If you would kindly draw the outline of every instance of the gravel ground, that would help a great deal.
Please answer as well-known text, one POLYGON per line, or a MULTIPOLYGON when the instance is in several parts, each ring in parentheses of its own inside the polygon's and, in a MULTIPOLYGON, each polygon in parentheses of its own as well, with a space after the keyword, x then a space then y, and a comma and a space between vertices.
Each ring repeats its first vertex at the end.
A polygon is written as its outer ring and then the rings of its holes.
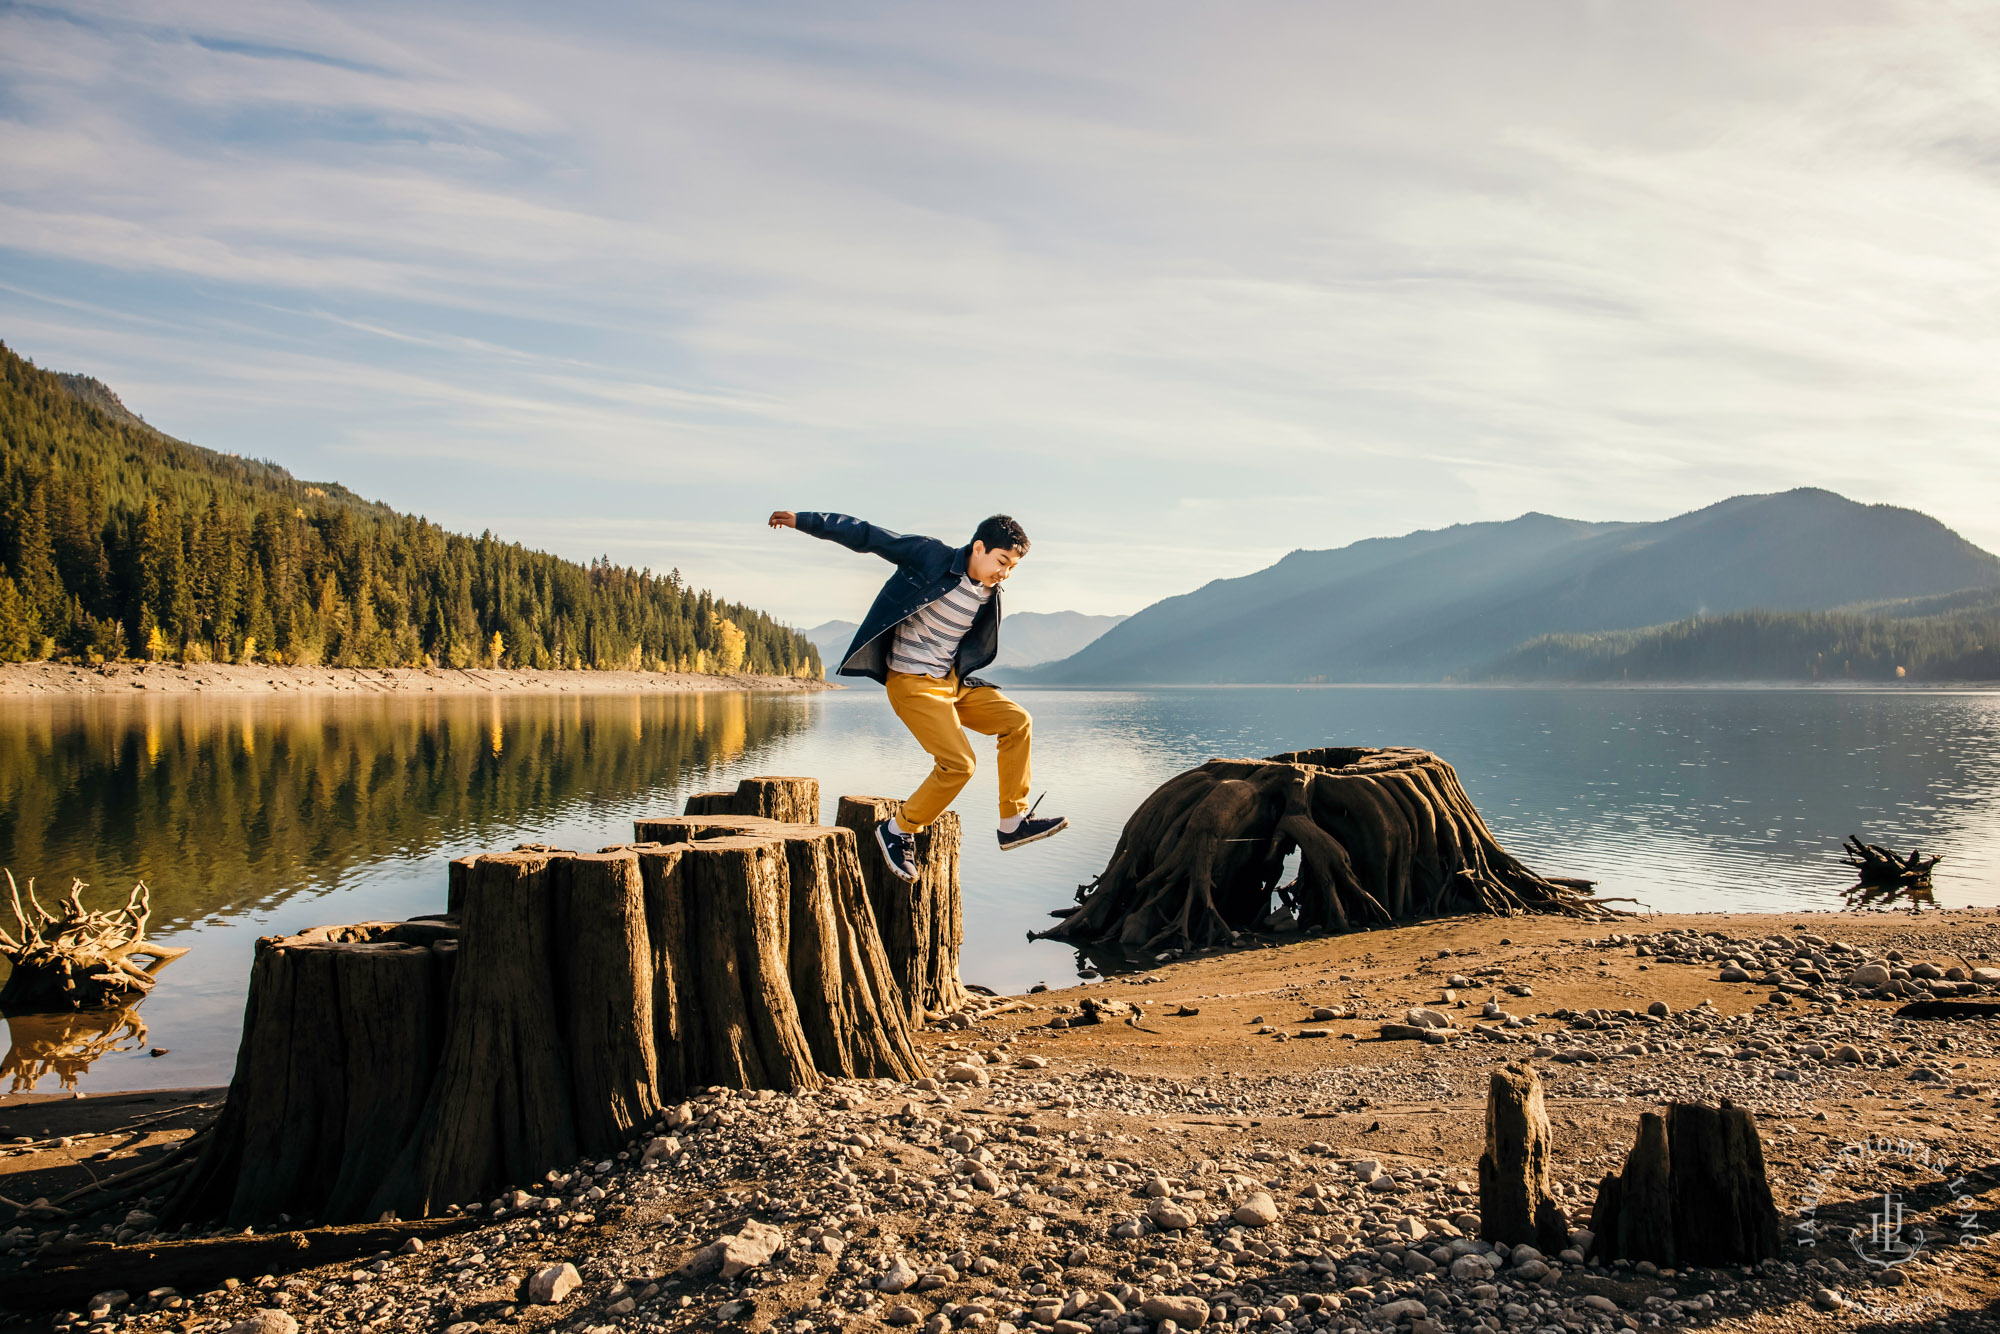
MULTIPOLYGON (((1167 1334, 1186 1329, 1484 1331, 1655 1329, 1987 1329, 2000 1278, 1981 1238, 2000 1203, 1992 1054, 1996 1020, 1899 1021, 1900 984, 1980 994, 1996 988, 1976 975, 2000 949, 2000 918, 1987 909, 1902 916, 1630 918, 1616 930, 1568 921, 1468 919, 1255 948, 1171 963, 1148 975, 1020 998, 1022 1009, 940 1025, 923 1039, 937 1074, 914 1084, 847 1083, 797 1095, 710 1090, 672 1109, 616 1159, 582 1164, 478 1206, 479 1226, 419 1249, 192 1294, 149 1293, 56 1317, 56 1328, 216 1331, 255 1318, 262 1328, 442 1330, 874 1330, 1167 1334), (1791 1249, 1753 1270, 1663 1270, 1585 1262, 1595 1181, 1621 1164, 1645 1107, 1720 1096, 1754 1110, 1791 1249), (1503 1061, 1524 1059, 1543 1071, 1573 1246, 1552 1256, 1478 1241, 1476 1175, 1487 1077, 1503 1061), (1900 1196, 1915 1258, 1886 1267, 1867 1239, 1885 1192, 1900 1196)), ((15 1229, 0 1246, 25 1255, 55 1234, 15 1229)))

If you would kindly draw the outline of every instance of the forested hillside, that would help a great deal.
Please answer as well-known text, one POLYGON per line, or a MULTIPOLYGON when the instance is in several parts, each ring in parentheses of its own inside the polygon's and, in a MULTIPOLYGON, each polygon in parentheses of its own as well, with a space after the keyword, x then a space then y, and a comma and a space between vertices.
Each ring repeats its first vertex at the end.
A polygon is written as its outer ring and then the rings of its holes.
POLYGON ((1742 612, 1636 630, 1538 637, 1498 660, 1480 675, 1485 679, 1593 681, 1741 680, 1794 681, 1988 681, 2000 679, 2000 596, 1990 592, 1929 601, 1959 603, 1931 611, 1918 605, 1884 611, 1806 613, 1742 612))
POLYGON ((821 674, 818 654, 804 636, 751 609, 687 587, 677 572, 660 575, 595 560, 588 567, 484 534, 474 539, 361 499, 337 484, 305 484, 274 464, 221 454, 172 439, 144 424, 95 381, 41 371, 0 343, 0 660, 140 658, 374 667, 423 665, 821 674))

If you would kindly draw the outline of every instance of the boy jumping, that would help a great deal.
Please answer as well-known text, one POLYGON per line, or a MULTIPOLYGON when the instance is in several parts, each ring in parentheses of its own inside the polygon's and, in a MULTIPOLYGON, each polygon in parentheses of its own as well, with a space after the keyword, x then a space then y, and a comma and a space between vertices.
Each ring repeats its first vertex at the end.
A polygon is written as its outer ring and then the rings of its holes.
POLYGON ((840 675, 868 677, 884 684, 893 710, 934 762, 933 770, 895 816, 878 823, 874 837, 891 872, 909 882, 919 878, 913 837, 944 811, 973 775, 976 759, 963 728, 996 737, 999 772, 999 845, 1004 851, 1044 839, 1066 828, 1066 818, 1036 818, 1027 801, 1030 785, 1030 714, 995 688, 971 675, 995 660, 1000 619, 1000 586, 1029 551, 1028 538, 1015 520, 1000 514, 980 522, 969 545, 955 549, 926 535, 903 535, 841 514, 775 511, 767 521, 772 528, 791 528, 863 552, 878 554, 898 567, 876 598, 837 669, 840 675))

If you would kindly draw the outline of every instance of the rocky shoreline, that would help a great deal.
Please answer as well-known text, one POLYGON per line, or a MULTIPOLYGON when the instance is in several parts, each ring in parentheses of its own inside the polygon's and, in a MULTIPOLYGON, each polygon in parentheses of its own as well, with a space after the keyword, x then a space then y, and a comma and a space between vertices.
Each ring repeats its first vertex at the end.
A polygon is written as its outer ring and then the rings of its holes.
MULTIPOLYGON (((464 1210, 464 1229, 332 1266, 240 1277, 206 1292, 107 1293, 99 1308, 58 1312, 54 1327, 159 1331, 332 1329, 483 1330, 974 1330, 992 1334, 1172 1334, 1187 1329, 1485 1331, 1654 1329, 1989 1328, 2000 1272, 1977 1239, 2000 1207, 1993 1020, 1904 1021, 1886 984, 1989 987, 1975 975, 2000 948, 2000 914, 1961 909, 1924 915, 1686 916, 1597 925, 1552 919, 1461 919, 1193 957, 1140 976, 986 1002, 923 1036, 935 1073, 910 1085, 853 1081, 798 1095, 710 1090, 674 1108, 625 1150, 464 1210), (1624 1160, 1640 1111, 1670 1100, 1720 1097, 1753 1110, 1794 1254, 1750 1269, 1672 1271, 1587 1260, 1594 1183, 1624 1160), (1502 1061, 1527 1059, 1543 1070, 1572 1245, 1552 1255, 1478 1241, 1476 1174, 1487 1078, 1502 1061), (1906 1263, 1879 1266, 1848 1242, 1893 1189, 1930 1240, 1906 1263), (1854 1144, 1922 1144, 1926 1156, 1854 1166, 1854 1144)), ((47 1221, 0 1235, 1 1263, 57 1264, 64 1231, 47 1221)), ((22 1154, 0 1160, 0 1194, 16 1200, 33 1183, 22 1154)), ((151 1220, 143 1205, 112 1230, 138 1244, 151 1220)))
POLYGON ((741 673, 725 676, 673 672, 504 670, 500 669, 279 667, 253 664, 194 664, 118 662, 89 667, 52 663, 0 663, 0 697, 162 694, 230 694, 465 695, 541 693, 648 693, 737 690, 803 692, 842 688, 818 679, 741 673))

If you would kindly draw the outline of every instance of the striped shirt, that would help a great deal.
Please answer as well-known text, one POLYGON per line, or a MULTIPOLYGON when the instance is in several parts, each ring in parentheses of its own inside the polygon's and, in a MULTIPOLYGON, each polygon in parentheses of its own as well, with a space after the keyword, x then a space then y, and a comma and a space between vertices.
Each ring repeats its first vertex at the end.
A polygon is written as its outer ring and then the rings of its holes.
POLYGON ((919 609, 896 627, 887 666, 895 672, 941 678, 949 674, 957 649, 981 608, 990 598, 993 590, 967 576, 962 576, 959 584, 941 597, 919 609))

